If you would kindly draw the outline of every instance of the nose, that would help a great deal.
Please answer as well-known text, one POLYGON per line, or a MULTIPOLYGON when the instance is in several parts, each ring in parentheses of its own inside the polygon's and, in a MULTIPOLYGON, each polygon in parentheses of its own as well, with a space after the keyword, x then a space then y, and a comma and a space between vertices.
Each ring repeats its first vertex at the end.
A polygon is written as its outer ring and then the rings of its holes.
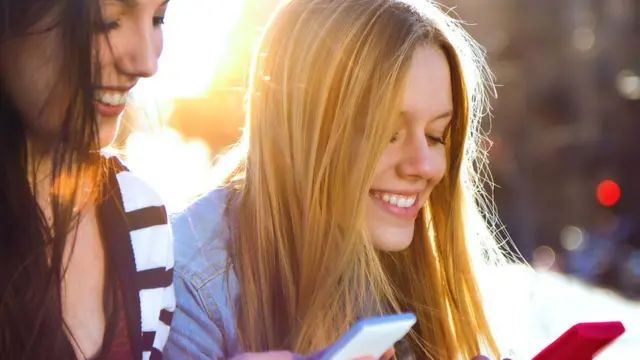
POLYGON ((399 172, 402 178, 416 180, 427 180, 434 175, 436 156, 434 150, 430 147, 428 142, 424 136, 420 136, 409 142, 403 151, 402 160, 399 164, 399 172))
POLYGON ((131 76, 138 77, 151 77, 158 71, 158 60, 162 50, 162 33, 157 33, 158 29, 144 29, 141 27, 126 39, 126 43, 121 54, 118 61, 121 71, 131 76))

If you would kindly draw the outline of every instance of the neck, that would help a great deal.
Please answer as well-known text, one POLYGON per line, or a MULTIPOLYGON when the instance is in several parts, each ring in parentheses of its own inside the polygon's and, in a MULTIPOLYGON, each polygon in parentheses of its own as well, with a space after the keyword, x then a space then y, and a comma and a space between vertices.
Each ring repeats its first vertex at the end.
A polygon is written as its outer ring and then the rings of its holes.
POLYGON ((76 211, 80 211, 93 202, 94 186, 93 178, 79 166, 74 165, 70 172, 66 170, 70 168, 66 165, 61 173, 54 174, 54 168, 52 148, 49 144, 38 141, 32 137, 27 137, 28 161, 28 171, 29 181, 33 190, 37 202, 48 218, 51 219, 51 203, 53 195, 57 195, 58 199, 63 202, 72 206, 76 211))

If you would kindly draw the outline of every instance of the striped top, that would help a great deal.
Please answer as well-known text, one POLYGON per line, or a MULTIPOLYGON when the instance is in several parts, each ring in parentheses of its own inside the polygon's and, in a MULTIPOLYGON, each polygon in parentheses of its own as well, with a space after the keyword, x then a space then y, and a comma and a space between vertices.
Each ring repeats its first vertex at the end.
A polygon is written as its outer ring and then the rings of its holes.
POLYGON ((150 359, 155 360, 162 359, 162 350, 167 340, 175 306, 175 298, 173 284, 173 244, 171 231, 167 219, 167 212, 159 196, 141 179, 137 177, 124 166, 117 157, 109 157, 107 161, 107 173, 108 179, 103 201, 98 205, 98 215, 104 237, 122 294, 122 306, 126 319, 126 327, 134 359, 146 360, 150 359))

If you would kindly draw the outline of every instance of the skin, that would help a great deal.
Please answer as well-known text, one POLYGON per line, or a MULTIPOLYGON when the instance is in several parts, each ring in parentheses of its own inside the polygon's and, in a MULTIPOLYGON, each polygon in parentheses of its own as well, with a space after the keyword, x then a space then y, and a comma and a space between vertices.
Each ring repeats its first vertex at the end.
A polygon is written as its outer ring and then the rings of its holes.
MULTIPOLYGON (((70 91, 58 76, 63 63, 60 30, 55 28, 48 31, 43 31, 56 20, 56 13, 51 13, 32 28, 33 35, 12 39, 2 44, 0 51, 0 76, 2 89, 10 97, 25 121, 28 144, 33 156, 44 159, 36 174, 38 201, 46 217, 50 218, 51 211, 47 201, 51 182, 47 162, 49 146, 59 132, 70 91)), ((101 70, 101 79, 94 80, 100 143, 101 147, 109 145, 115 137, 122 111, 117 112, 121 106, 104 106, 104 94, 126 97, 129 91, 141 77, 148 77, 156 73, 163 42, 161 26, 167 5, 165 0, 101 0, 104 28, 95 35, 95 47, 101 70)), ((73 338, 72 343, 79 359, 92 357, 100 351, 105 333, 106 317, 103 305, 105 270, 105 254, 97 221, 94 204, 90 202, 80 210, 80 221, 76 229, 72 229, 70 237, 77 231, 77 240, 72 253, 69 245, 65 251, 64 261, 67 271, 62 283, 62 311, 65 322, 73 338)), ((93 184, 84 184, 88 188, 93 184)))
POLYGON ((397 114, 401 119, 399 128, 380 159, 375 171, 366 210, 367 229, 376 247, 384 251, 398 251, 407 248, 413 239, 416 218, 420 208, 424 207, 432 190, 442 179, 446 170, 447 158, 442 140, 451 119, 453 109, 452 90, 449 65, 441 49, 431 46, 422 46, 415 51, 408 74, 408 79, 403 98, 402 114, 397 114), (383 200, 395 201, 394 199, 415 199, 411 207, 400 207, 383 200))

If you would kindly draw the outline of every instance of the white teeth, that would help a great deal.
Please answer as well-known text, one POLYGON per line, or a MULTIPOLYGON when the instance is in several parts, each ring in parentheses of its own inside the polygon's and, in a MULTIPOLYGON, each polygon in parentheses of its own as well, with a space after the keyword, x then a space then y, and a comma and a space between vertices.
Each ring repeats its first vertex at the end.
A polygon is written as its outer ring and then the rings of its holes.
POLYGON ((99 101, 112 106, 124 105, 127 101, 128 93, 112 92, 108 93, 96 93, 96 97, 99 101))
POLYGON ((402 208, 407 208, 413 206, 417 199, 417 195, 409 197, 399 196, 398 195, 383 193, 385 194, 378 193, 374 193, 375 197, 396 206, 402 208))

